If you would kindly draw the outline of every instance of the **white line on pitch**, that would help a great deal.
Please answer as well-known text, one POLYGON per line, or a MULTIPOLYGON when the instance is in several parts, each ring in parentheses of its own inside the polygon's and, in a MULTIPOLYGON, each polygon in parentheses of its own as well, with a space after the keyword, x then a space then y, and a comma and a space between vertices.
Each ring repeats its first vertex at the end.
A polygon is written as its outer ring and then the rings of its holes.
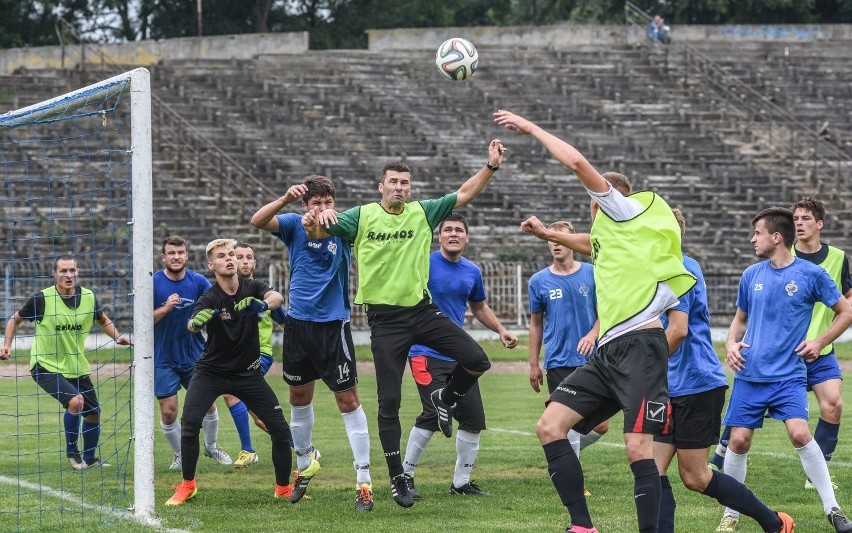
MULTIPOLYGON (((497 428, 488 428, 487 431, 522 436, 535 437, 535 432, 497 428)), ((794 457, 796 454, 789 453, 762 451, 752 452, 749 453, 750 456, 763 456, 777 458, 787 458, 794 457)), ((840 467, 841 468, 848 468, 852 467, 852 462, 832 460, 830 463, 830 468, 840 467)), ((598 441, 594 446, 604 446, 624 449, 624 443, 598 441)))
MULTIPOLYGON (((109 514, 111 510, 103 506, 86 503, 79 500, 79 494, 74 494, 41 485, 39 485, 22 480, 6 476, 0 475, 0 483, 17 486, 33 491, 52 496, 58 499, 78 504, 84 509, 109 514)), ((188 533, 187 531, 178 529, 169 529, 163 528, 159 521, 155 518, 147 518, 134 515, 127 511, 119 511, 119 515, 120 519, 131 520, 144 526, 149 526, 159 531, 164 531, 167 533, 188 533)))

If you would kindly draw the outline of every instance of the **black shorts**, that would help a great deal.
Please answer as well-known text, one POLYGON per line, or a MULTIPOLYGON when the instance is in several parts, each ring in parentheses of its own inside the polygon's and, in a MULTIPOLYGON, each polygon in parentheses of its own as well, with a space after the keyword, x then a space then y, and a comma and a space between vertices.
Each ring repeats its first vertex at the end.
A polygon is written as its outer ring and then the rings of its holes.
POLYGON ((83 416, 100 412, 99 405, 96 393, 89 375, 72 378, 67 378, 61 374, 48 371, 37 363, 31 370, 31 374, 36 383, 46 392, 60 402, 66 410, 71 399, 79 394, 84 400, 83 416))
MULTIPOLYGON (((445 386, 457 363, 420 355, 409 358, 410 367, 419 392, 423 410, 416 420, 415 426, 431 431, 439 431, 437 413, 431 400, 431 393, 445 386)), ((478 384, 476 382, 457 403, 453 411, 453 416, 459 423, 459 429, 471 432, 486 430, 484 409, 478 384)))
POLYGON ((545 370, 548 390, 549 394, 553 394, 556 388, 561 382, 575 371, 579 367, 553 367, 545 370))
POLYGON ((357 383, 357 375, 354 346, 349 321, 314 322, 300 320, 287 316, 284 323, 283 344, 283 365, 284 379, 291 387, 304 385, 321 378, 333 392, 340 392, 354 388, 357 383))
POLYGON ((655 436, 653 440, 663 443, 672 444, 678 449, 705 449, 718 443, 720 435, 722 412, 724 406, 727 386, 722 386, 705 392, 671 398, 670 432, 666 435, 655 436))
POLYGON ((667 374, 668 342, 662 329, 654 328, 629 332, 601 346, 585 366, 578 368, 561 383, 551 395, 550 400, 565 405, 585 418, 573 428, 580 433, 586 433, 621 410, 624 411, 624 433, 668 434, 670 407, 667 389, 667 374))

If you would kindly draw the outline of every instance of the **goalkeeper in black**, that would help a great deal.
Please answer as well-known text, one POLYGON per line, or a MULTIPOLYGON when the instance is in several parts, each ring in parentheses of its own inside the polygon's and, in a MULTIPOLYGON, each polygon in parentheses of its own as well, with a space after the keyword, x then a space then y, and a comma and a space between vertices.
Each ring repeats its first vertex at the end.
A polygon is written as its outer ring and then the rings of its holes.
POLYGON ((215 273, 216 283, 200 297, 187 326, 190 332, 195 333, 207 328, 207 340, 190 382, 183 405, 181 439, 183 481, 165 505, 181 505, 197 494, 195 475, 199 451, 199 433, 204 416, 217 397, 227 393, 239 397, 246 405, 266 426, 272 441, 272 460, 275 472, 275 497, 289 500, 292 489, 289 479, 292 463, 290 444, 291 433, 275 394, 262 375, 261 370, 258 324, 264 313, 278 309, 283 302, 282 294, 272 290, 261 280, 238 278, 234 247, 237 241, 229 239, 216 239, 207 245, 208 268, 215 273))

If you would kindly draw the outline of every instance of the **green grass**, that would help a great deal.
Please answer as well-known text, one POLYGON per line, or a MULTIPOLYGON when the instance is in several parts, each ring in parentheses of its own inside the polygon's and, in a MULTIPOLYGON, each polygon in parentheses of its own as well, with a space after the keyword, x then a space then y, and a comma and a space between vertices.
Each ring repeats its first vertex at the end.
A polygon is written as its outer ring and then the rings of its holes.
MULTIPOLYGON (((375 510, 368 514, 357 514, 353 507, 355 491, 351 452, 331 393, 317 386, 315 444, 323 452, 322 469, 311 485, 308 498, 295 505, 274 500, 269 439, 256 428, 252 433, 262 462, 244 471, 218 465, 201 456, 198 471, 199 496, 183 507, 164 507, 181 475, 167 470, 172 455, 158 428, 156 432, 156 512, 166 528, 196 531, 261 532, 288 529, 303 531, 425 532, 470 531, 563 531, 569 520, 549 480, 542 451, 534 434, 534 425, 543 408, 544 395, 532 392, 525 374, 489 374, 481 382, 490 430, 484 432, 473 478, 492 495, 487 498, 461 498, 448 495, 454 460, 454 441, 436 434, 417 472, 417 482, 424 499, 410 509, 402 509, 392 501, 376 428, 375 378, 363 375, 360 388, 371 431, 375 510)), ((70 527, 124 532, 151 531, 149 527, 126 521, 99 524, 97 511, 79 512, 79 503, 64 501, 46 492, 28 494, 8 481, 22 471, 26 481, 72 492, 84 489, 84 501, 98 502, 101 482, 96 471, 73 474, 59 455, 61 418, 52 399, 36 401, 31 379, 24 377, 19 382, 0 379, 0 473, 5 481, 0 484, 0 531, 67 531, 70 527), (24 511, 47 508, 40 523, 37 514, 23 514, 18 527, 16 517, 19 501, 24 511), (33 435, 14 438, 8 435, 41 433, 41 445, 33 435), (39 416, 13 417, 17 413, 39 413, 39 416), (39 449, 48 453, 20 455, 39 449)), ((792 514, 803 532, 828 530, 817 494, 803 491, 804 475, 797 455, 792 448, 780 423, 767 419, 766 428, 757 432, 750 459, 747 485, 771 506, 792 514)), ((620 416, 615 418, 610 433, 582 454, 591 513, 599 530, 609 533, 635 532, 635 510, 632 500, 633 483, 622 445, 620 416)), ((713 531, 721 516, 721 507, 712 499, 687 491, 678 481, 674 463, 671 470, 677 504, 677 532, 713 531)), ((127 414, 115 415, 128 392, 117 379, 106 383, 116 399, 103 402, 107 428, 103 440, 113 462, 120 459, 128 437, 127 414)), ((831 470, 839 484, 838 501, 852 511, 852 440, 841 438, 831 470)), ((402 413, 403 445, 420 407, 412 381, 406 376, 402 413)), ((228 411, 220 399, 220 444, 235 457, 240 446, 228 411)), ((281 378, 269 379, 280 399, 286 403, 287 389, 281 378)), ((743 518, 740 531, 747 533, 760 531, 753 521, 743 518)), ((116 485, 115 473, 105 469, 107 487, 116 485)), ((127 465, 128 487, 132 487, 132 465, 127 465)), ((850 427, 852 415, 846 414, 843 423, 850 427)), ((118 501, 120 508, 133 499, 118 501)))

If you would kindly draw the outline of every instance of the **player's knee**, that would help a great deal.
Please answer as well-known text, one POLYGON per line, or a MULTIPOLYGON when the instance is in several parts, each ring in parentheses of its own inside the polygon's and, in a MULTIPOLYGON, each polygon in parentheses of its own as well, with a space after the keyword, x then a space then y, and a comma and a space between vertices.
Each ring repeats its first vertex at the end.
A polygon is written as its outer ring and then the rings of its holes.
POLYGON ((357 410, 360 405, 357 395, 353 391, 345 391, 335 394, 336 401, 340 412, 345 414, 357 410))
POLYGON ((74 415, 79 415, 82 413, 85 403, 84 399, 82 395, 76 395, 69 400, 67 408, 68 412, 74 415))
POLYGON ((566 437, 568 431, 568 427, 562 432, 562 426, 552 419, 543 415, 538 421, 536 425, 536 433, 541 443, 546 444, 566 437))
POLYGON ((843 403, 842 399, 839 395, 828 399, 820 404, 820 416, 827 421, 833 423, 839 423, 843 408, 843 403))
POLYGON ((473 363, 464 365, 465 369, 472 374, 476 375, 480 375, 487 371, 491 368, 491 363, 485 355, 483 358, 477 360, 473 363))
POLYGON ((271 421, 268 427, 268 432, 273 443, 274 442, 280 442, 287 443, 288 447, 292 439, 292 434, 289 426, 282 416, 279 421, 277 416, 273 421, 271 421))
POLYGON ((788 430, 788 435, 791 442, 795 448, 800 448, 805 446, 813 440, 814 440, 812 435, 806 426, 805 428, 793 430, 788 430))

